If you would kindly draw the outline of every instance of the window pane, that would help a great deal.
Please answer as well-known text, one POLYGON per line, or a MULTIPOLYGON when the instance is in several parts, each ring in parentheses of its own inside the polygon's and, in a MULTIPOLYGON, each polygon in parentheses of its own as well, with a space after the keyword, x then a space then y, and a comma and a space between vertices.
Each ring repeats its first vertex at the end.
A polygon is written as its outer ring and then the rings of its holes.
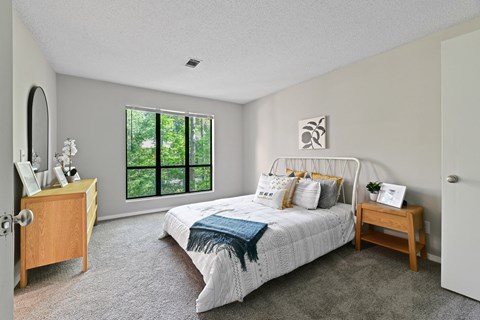
POLYGON ((127 166, 154 166, 156 163, 156 141, 155 137, 156 119, 156 114, 151 112, 147 112, 127 109, 127 166))
POLYGON ((168 194, 183 193, 185 192, 185 168, 162 168, 161 171, 161 191, 162 195, 168 194))
POLYGON ((211 137, 211 120, 204 118, 200 118, 190 117, 190 143, 189 147, 190 153, 190 164, 211 164, 210 153, 211 155, 210 135, 211 137))
POLYGON ((156 173, 155 169, 127 169, 127 198, 132 198, 156 195, 156 173))
POLYGON ((160 116, 161 122, 161 166, 178 165, 185 165, 185 116, 180 116, 163 114, 160 116))
POLYGON ((196 167, 194 168, 190 168, 190 191, 200 191, 211 190, 211 178, 210 174, 211 168, 209 167, 196 167))

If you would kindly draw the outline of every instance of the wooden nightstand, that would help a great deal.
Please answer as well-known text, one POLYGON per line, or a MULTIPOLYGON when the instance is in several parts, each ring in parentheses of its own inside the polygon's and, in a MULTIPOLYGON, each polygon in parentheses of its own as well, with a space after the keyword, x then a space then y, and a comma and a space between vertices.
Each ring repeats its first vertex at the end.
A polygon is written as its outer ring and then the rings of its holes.
POLYGON ((361 203, 357 205, 356 219, 356 249, 361 250, 361 240, 367 241, 372 243, 393 249, 404 253, 409 254, 410 264, 411 271, 417 271, 417 253, 420 252, 423 260, 426 260, 426 239, 423 218, 423 207, 410 205, 399 209, 374 202, 369 202, 365 203, 361 203), (408 239, 404 239, 380 232, 374 230, 373 226, 377 226, 397 231, 403 232, 408 234, 408 239), (363 223, 369 224, 369 228, 367 232, 361 233, 363 223), (419 242, 415 242, 415 233, 419 231, 419 242))

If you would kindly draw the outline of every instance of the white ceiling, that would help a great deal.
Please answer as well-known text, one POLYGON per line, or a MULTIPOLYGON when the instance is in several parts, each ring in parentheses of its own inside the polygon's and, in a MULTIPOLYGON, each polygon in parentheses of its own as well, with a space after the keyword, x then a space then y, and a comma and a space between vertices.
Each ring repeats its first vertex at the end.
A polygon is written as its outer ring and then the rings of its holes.
POLYGON ((70 0, 12 0, 15 10, 33 34, 55 71, 60 73, 171 92, 242 103, 253 100, 369 56, 374 55, 442 29, 480 15, 480 0, 237 0, 70 0), (187 68, 184 64, 190 56, 204 61, 195 69, 187 68))

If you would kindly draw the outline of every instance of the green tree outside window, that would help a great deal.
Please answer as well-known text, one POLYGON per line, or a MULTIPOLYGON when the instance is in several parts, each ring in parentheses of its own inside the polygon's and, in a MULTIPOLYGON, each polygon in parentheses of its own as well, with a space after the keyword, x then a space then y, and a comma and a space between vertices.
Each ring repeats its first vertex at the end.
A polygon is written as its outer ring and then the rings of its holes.
POLYGON ((127 169, 127 199, 212 190, 212 120, 208 118, 156 113, 140 110, 126 109, 126 147, 127 169))

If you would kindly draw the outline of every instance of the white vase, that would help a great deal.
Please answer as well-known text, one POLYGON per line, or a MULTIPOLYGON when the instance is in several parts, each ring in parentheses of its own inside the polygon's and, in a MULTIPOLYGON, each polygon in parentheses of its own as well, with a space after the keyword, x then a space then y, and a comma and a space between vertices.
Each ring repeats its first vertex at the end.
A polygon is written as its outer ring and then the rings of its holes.
POLYGON ((378 197, 378 193, 369 193, 370 197, 371 202, 372 201, 375 201, 376 202, 378 197))

